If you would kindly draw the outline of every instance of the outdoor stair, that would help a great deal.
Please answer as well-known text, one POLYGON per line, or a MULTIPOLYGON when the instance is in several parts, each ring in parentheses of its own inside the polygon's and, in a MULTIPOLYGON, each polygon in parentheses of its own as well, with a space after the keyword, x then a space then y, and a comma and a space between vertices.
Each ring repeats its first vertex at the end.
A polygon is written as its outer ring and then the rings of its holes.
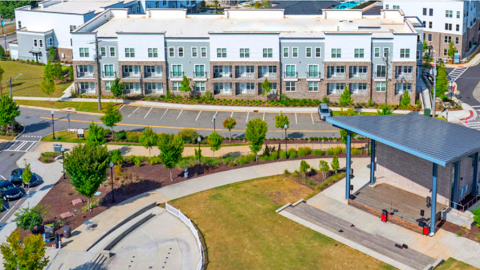
POLYGON ((98 254, 95 258, 88 270, 98 270, 107 269, 103 266, 104 264, 108 258, 105 254, 101 253, 98 253, 98 254))
POLYGON ((402 249, 395 247, 395 244, 403 244, 401 243, 397 243, 381 236, 368 233, 355 227, 351 227, 352 223, 346 221, 307 204, 305 203, 301 203, 295 207, 289 207, 284 210, 285 211, 296 216, 341 236, 389 258, 414 269, 424 269, 426 266, 431 265, 437 260, 409 248, 407 249, 402 249))

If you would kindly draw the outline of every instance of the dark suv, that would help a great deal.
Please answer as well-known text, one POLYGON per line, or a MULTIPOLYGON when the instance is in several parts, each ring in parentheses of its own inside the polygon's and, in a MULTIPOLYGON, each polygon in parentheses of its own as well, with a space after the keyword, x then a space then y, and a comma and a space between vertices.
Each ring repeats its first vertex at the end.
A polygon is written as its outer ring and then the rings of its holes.
POLYGON ((21 198, 24 194, 22 190, 14 185, 13 184, 12 182, 8 181, 0 181, 0 194, 4 200, 8 201, 17 199, 21 198))
MULTIPOLYGON (((25 186, 23 182, 22 175, 24 171, 24 169, 23 168, 19 168, 14 170, 13 170, 10 177, 11 182, 16 186, 20 186, 24 185, 25 186)), ((30 181, 29 185, 30 187, 38 185, 40 183, 39 178, 36 174, 32 173, 31 181, 30 181)))

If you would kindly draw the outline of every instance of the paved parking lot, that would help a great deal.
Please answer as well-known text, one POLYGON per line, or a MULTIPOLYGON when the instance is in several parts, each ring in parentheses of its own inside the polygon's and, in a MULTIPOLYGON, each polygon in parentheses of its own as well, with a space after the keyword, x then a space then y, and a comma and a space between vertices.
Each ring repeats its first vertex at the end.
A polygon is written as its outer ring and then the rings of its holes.
MULTIPOLYGON (((248 122, 255 118, 259 118, 266 121, 269 127, 269 137, 282 137, 284 130, 275 128, 275 119, 276 113, 241 112, 225 111, 209 111, 169 109, 147 107, 123 106, 120 110, 123 116, 122 125, 135 124, 149 125, 153 128, 160 129, 168 128, 173 129, 193 128, 199 131, 199 133, 209 134, 214 129, 221 132, 227 135, 227 131, 223 127, 222 123, 227 117, 232 117, 236 120, 237 124, 232 131, 232 136, 237 137, 242 137, 246 128, 248 122), (213 120, 214 115, 216 120, 213 120)), ((337 129, 325 122, 320 120, 318 114, 314 113, 286 113, 290 121, 290 126, 288 130, 289 136, 294 138, 317 136, 337 136, 337 129)))

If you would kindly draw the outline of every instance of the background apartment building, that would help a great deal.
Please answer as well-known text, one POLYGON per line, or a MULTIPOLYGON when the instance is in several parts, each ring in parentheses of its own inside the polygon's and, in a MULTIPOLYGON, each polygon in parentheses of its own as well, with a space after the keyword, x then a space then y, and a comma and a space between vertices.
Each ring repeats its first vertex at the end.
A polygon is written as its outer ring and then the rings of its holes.
POLYGON ((480 15, 480 1, 458 0, 424 0, 420 1, 406 0, 383 0, 384 9, 401 9, 408 16, 415 16, 419 18, 425 26, 424 31, 424 38, 431 47, 436 51, 438 56, 447 60, 447 51, 449 47, 449 43, 453 42, 459 53, 461 58, 466 57, 478 44, 480 40, 479 32, 480 26, 478 19, 480 15))
POLYGON ((404 17, 402 12, 397 10, 383 11, 381 15, 364 17, 361 10, 326 10, 320 15, 299 15, 285 16, 283 10, 226 10, 224 15, 187 15, 185 10, 150 9, 143 15, 135 15, 121 9, 111 9, 104 12, 72 33, 76 91, 85 94, 96 94, 98 89, 96 75, 100 74, 102 94, 108 95, 112 83, 118 76, 125 85, 126 95, 163 95, 168 89, 173 93, 179 93, 181 81, 185 75, 190 81, 192 89, 200 94, 210 91, 218 97, 239 98, 263 98, 261 85, 266 79, 271 83, 274 92, 296 98, 321 98, 326 95, 332 101, 337 101, 346 85, 350 90, 356 102, 367 102, 371 98, 378 103, 384 103, 386 96, 389 103, 398 103, 403 93, 408 90, 414 103, 416 90, 417 61, 421 51, 421 40, 416 29, 420 24, 416 21, 404 17), (99 56, 100 70, 98 74, 94 42, 99 39, 99 56))

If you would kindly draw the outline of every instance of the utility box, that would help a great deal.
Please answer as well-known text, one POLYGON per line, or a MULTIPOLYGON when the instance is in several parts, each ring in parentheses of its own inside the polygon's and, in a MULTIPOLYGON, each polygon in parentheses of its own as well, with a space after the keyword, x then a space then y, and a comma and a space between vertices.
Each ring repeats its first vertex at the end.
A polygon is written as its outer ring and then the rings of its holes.
POLYGON ((63 146, 61 145, 63 144, 53 144, 53 151, 56 153, 61 153, 61 150, 63 146))

